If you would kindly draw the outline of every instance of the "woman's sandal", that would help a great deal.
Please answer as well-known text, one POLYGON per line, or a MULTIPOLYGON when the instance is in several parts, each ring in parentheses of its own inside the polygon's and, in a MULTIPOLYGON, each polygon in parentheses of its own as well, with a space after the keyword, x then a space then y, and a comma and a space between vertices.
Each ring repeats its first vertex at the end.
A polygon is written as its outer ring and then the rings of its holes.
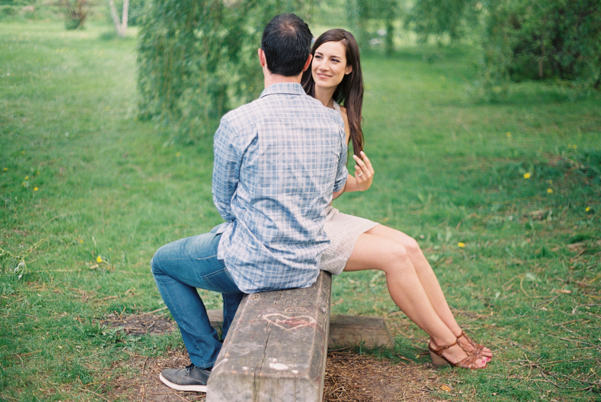
POLYGON ((471 345, 475 352, 470 352, 466 351, 466 353, 470 354, 474 354, 483 359, 486 359, 487 362, 492 360, 492 356, 486 356, 483 354, 483 350, 486 346, 479 344, 474 341, 462 330, 461 334, 457 337, 457 342, 459 342, 459 339, 462 337, 471 345))
POLYGON ((432 346, 433 341, 429 341, 428 346, 433 365, 439 366, 450 365, 454 367, 458 367, 470 369, 481 369, 486 367, 486 364, 480 367, 476 366, 476 361, 482 358, 477 354, 470 354, 468 353, 466 358, 456 363, 450 361, 442 355, 442 352, 456 345, 460 347, 457 342, 452 343, 452 344, 440 347, 435 350, 432 346))

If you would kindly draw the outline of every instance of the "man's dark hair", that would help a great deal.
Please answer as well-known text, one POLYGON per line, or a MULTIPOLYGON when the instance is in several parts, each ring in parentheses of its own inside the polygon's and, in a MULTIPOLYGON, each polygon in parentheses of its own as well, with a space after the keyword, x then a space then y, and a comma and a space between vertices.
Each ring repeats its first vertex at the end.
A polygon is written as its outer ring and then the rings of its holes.
POLYGON ((290 77, 295 76, 301 73, 310 53, 312 34, 307 24, 295 14, 289 13, 287 14, 281 14, 273 18, 267 25, 264 30, 261 43, 261 48, 265 54, 268 70, 273 74, 290 77))

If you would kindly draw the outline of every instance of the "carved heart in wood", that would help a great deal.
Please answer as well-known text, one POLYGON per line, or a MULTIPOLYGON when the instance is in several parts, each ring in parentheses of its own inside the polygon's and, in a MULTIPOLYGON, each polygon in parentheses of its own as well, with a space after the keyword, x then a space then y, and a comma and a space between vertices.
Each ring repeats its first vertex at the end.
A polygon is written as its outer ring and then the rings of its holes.
POLYGON ((297 329, 302 327, 315 325, 316 322, 314 318, 306 315, 300 316, 294 316, 290 317, 279 313, 273 313, 262 316, 262 318, 270 323, 275 325, 283 329, 288 331, 297 329))

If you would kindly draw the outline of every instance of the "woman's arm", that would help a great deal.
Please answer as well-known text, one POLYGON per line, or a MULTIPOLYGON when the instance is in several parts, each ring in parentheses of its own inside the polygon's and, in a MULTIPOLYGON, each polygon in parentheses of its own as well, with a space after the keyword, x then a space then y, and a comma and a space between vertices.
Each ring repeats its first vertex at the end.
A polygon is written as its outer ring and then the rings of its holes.
MULTIPOLYGON (((355 176, 349 174, 345 185, 343 189, 333 194, 333 199, 335 199, 345 192, 365 191, 370 188, 373 180, 374 171, 371 162, 363 151, 361 151, 360 156, 352 155, 357 164, 355 167, 355 176)), ((348 143, 350 139, 350 130, 347 117, 346 108, 341 107, 341 113, 344 122, 347 142, 348 143)))

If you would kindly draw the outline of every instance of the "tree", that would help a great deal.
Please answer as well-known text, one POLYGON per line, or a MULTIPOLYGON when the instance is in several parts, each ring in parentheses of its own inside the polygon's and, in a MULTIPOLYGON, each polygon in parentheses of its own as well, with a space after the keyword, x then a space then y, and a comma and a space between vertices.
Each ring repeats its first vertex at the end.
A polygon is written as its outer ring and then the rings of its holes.
POLYGON ((409 25, 425 38, 429 35, 448 35, 452 41, 460 40, 471 31, 478 34, 481 44, 477 86, 489 99, 505 92, 509 81, 553 79, 568 81, 582 87, 599 88, 601 83, 601 1, 595 0, 416 0, 410 13, 409 25))
POLYGON ((481 2, 474 0, 416 0, 406 18, 406 25, 415 31, 421 37, 422 41, 426 41, 429 36, 434 36, 440 39, 443 35, 448 35, 451 41, 455 41, 459 40, 465 36, 467 32, 478 24, 478 15, 482 8, 481 2))
POLYGON ((516 80, 553 78, 573 82, 582 87, 599 88, 601 77, 601 2, 597 0, 550 0, 543 2, 536 0, 512 0, 492 1, 486 5, 488 14, 483 28, 482 57, 480 77, 486 86, 494 87, 496 82, 501 85, 509 79, 516 80))
POLYGON ((368 0, 348 0, 347 14, 350 25, 354 27, 354 34, 361 48, 366 49, 371 45, 383 43, 387 53, 391 53, 394 48, 393 37, 394 39, 394 21, 398 18, 400 8, 397 0, 380 0, 375 2, 368 0))

